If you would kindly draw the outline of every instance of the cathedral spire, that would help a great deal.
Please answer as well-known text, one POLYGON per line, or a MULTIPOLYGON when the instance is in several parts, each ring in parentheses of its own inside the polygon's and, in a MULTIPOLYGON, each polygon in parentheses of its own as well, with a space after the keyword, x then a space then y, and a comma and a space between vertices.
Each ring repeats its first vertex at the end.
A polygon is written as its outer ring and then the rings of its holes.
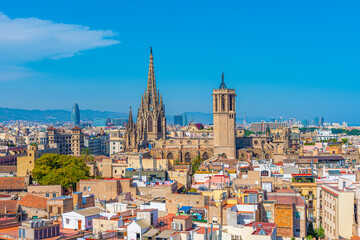
POLYGON ((126 127, 127 129, 132 128, 134 124, 132 114, 131 106, 130 105, 129 116, 128 121, 126 127))
POLYGON ((148 77, 147 90, 148 94, 152 95, 156 95, 153 93, 156 93, 156 87, 155 76, 154 69, 153 58, 152 47, 150 47, 149 68, 148 77))
POLYGON ((219 87, 219 89, 227 89, 227 87, 224 81, 224 72, 222 72, 222 76, 221 77, 222 81, 219 87))

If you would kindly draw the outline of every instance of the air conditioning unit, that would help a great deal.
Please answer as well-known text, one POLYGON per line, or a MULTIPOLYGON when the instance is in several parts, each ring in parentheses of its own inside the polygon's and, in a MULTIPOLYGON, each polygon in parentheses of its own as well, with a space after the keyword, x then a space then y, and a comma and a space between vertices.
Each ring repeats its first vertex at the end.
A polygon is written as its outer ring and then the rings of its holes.
POLYGON ((173 230, 177 230, 176 227, 177 227, 177 223, 176 222, 172 222, 171 225, 171 229, 173 230))
POLYGON ((179 231, 182 231, 182 224, 181 223, 177 223, 177 229, 175 230, 179 231))
POLYGON ((178 222, 172 222, 171 225, 171 229, 177 231, 182 231, 182 224, 178 222))

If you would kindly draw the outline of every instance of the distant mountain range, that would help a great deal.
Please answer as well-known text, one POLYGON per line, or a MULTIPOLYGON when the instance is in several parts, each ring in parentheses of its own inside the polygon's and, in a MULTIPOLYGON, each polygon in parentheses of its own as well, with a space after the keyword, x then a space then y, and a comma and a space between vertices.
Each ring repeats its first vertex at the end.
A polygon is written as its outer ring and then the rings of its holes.
MULTIPOLYGON (((18 109, 4 108, 0 108, 0 122, 15 120, 22 120, 38 122, 66 122, 71 120, 71 111, 63 110, 30 110, 18 109)), ((123 113, 104 111, 84 110, 80 110, 81 120, 84 121, 92 121, 96 118, 128 118, 127 114, 123 113)))
MULTIPOLYGON (((71 117, 71 111, 63 110, 30 110, 20 109, 4 108, 0 108, 0 122, 15 120, 22 120, 36 122, 42 122, 46 123, 53 122, 66 122, 70 121, 71 117)), ((82 121, 92 121, 96 118, 127 118, 129 113, 123 113, 107 111, 85 110, 80 110, 80 117, 82 121)), ((188 122, 192 122, 191 121, 199 123, 208 124, 213 123, 213 118, 212 113, 192 112, 186 112, 188 122)), ((268 120, 268 118, 263 118, 260 117, 256 118, 251 118, 247 119, 247 122, 264 120, 268 120)), ((170 125, 174 123, 174 115, 167 115, 167 121, 170 125)), ((241 123, 243 119, 237 118, 237 122, 241 123)))

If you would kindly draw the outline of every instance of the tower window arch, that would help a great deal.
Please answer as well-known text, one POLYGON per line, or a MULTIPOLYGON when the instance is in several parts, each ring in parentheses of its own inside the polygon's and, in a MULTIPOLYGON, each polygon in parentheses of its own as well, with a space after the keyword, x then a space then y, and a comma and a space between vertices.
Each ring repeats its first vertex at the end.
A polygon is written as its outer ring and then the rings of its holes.
POLYGON ((157 132, 160 133, 162 132, 162 121, 161 117, 159 117, 157 123, 157 132))
POLYGON ((148 132, 153 132, 153 122, 152 117, 149 117, 148 122, 148 132))
POLYGON ((173 155, 171 152, 169 154, 168 152, 167 159, 173 159, 173 155))
POLYGON ((191 161, 191 156, 189 152, 187 152, 184 157, 185 158, 185 162, 186 162, 190 163, 191 161))
POLYGON ((218 110, 218 98, 219 97, 215 96, 215 112, 219 111, 218 110))
POLYGON ((225 111, 225 98, 223 94, 221 97, 221 111, 225 111))

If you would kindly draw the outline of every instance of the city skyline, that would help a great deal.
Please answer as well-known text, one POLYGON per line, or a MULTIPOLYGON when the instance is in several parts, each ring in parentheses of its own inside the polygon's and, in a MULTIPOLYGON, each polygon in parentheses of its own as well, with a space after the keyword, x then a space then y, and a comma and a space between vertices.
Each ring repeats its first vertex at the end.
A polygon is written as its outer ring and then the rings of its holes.
MULTIPOLYGON (((3 58, 0 68, 0 84, 5 93, 0 97, 2 107, 31 109, 69 109, 74 102, 78 102, 82 109, 107 110, 126 113, 129 106, 138 106, 140 96, 146 84, 148 48, 151 44, 154 49, 154 62, 158 86, 163 95, 168 114, 173 115, 185 112, 211 112, 211 89, 217 87, 221 80, 221 73, 224 69, 226 83, 238 91, 237 112, 239 117, 245 115, 272 118, 276 116, 307 118, 323 115, 327 121, 340 122, 345 121, 358 125, 359 113, 353 110, 359 107, 359 86, 356 68, 358 47, 356 43, 358 36, 351 31, 356 19, 356 5, 338 5, 334 2, 323 2, 309 5, 277 2, 270 4, 262 1, 262 7, 247 3, 235 4, 233 10, 230 4, 204 6, 198 2, 190 9, 170 3, 161 7, 155 3, 142 3, 149 11, 141 10, 130 16, 125 10, 135 8, 129 3, 113 3, 113 10, 107 5, 99 6, 99 19, 108 11, 107 17, 97 21, 89 16, 96 12, 95 3, 91 1, 81 19, 76 16, 76 11, 82 8, 82 4, 76 3, 67 15, 56 13, 56 7, 63 8, 69 3, 65 2, 64 6, 55 6, 44 3, 40 9, 30 8, 31 12, 16 8, 10 3, 4 4, 0 20, 1 32, 11 37, 8 26, 21 27, 21 23, 35 23, 34 17, 40 21, 43 28, 52 30, 43 38, 47 40, 59 33, 80 34, 94 42, 56 42, 57 46, 70 43, 74 44, 53 52, 44 52, 28 58, 10 57, 19 42, 15 42, 8 52, 3 48, 10 44, 6 38, 1 38, 3 58), (20 98, 9 101, 13 89, 18 90, 20 98), (188 19, 181 19, 176 7, 188 13, 188 19), (136 19, 142 14, 142 19, 150 17, 152 25, 136 19), (74 91, 61 101, 55 100, 67 94, 70 87, 74 91), (277 17, 267 12, 271 8, 278 13, 277 17), (245 10, 258 9, 250 15, 245 10), (204 11, 200 14, 195 14, 202 6, 204 11), (338 19, 331 18, 336 11, 338 19), (166 6, 170 9, 168 13, 163 11, 166 6), (121 15, 115 15, 116 10, 121 11, 121 15), (53 22, 41 22, 46 19, 53 22), (216 14, 220 18, 213 19, 216 14), (305 14, 307 18, 299 17, 305 14), (316 30, 321 25, 321 31, 316 30)), ((29 38, 24 37, 20 50, 33 45, 37 50, 40 40, 28 42, 29 38)))

